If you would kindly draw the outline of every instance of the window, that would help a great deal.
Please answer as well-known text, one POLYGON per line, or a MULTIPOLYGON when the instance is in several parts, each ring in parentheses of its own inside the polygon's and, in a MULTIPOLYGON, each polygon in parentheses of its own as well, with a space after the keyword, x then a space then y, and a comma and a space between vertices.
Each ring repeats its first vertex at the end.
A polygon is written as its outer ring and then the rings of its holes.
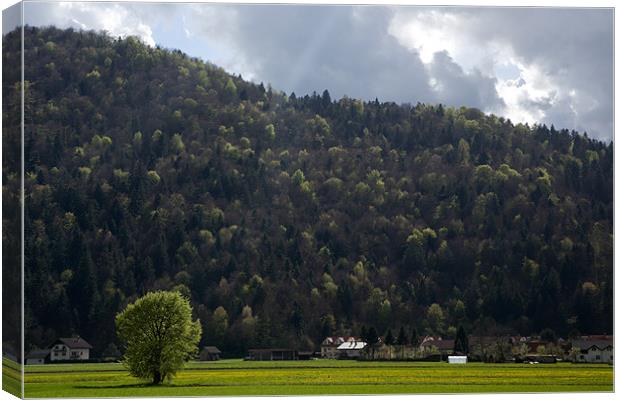
POLYGON ((596 360, 600 360, 601 358, 601 356, 600 355, 596 355, 596 360))

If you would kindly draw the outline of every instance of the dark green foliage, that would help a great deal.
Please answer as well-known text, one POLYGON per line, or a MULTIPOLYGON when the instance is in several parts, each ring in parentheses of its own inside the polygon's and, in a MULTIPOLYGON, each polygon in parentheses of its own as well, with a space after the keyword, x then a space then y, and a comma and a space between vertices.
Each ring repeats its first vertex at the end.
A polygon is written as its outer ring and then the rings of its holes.
POLYGON ((366 332, 365 342, 369 345, 368 346, 372 348, 374 346, 379 343, 380 339, 376 330, 374 327, 370 327, 366 332))
POLYGON ((398 336, 396 340, 396 344, 399 345, 403 346, 407 344, 408 344, 408 338, 405 332, 404 326, 403 328, 401 325, 398 336))
POLYGON ((388 330, 385 337, 384 342, 387 345, 392 345, 395 343, 395 339, 390 328, 388 330))
POLYGON ((454 349, 455 353, 468 354, 469 352, 469 345, 468 338, 463 327, 464 326, 459 326, 456 336, 454 344, 454 349))
POLYGON ((121 354, 118 348, 115 343, 111 343, 103 350, 102 354, 102 358, 115 361, 119 359, 121 356, 121 354))
POLYGON ((540 332, 540 336, 543 341, 552 342, 550 343, 555 343, 557 339, 555 332, 551 329, 550 328, 546 328, 540 332))
MULTIPOLYGON (((206 329, 203 344, 216 345, 228 355, 243 355, 247 348, 263 346, 317 347, 325 333, 357 332, 360 326, 414 326, 444 332, 462 324, 469 332, 484 326, 485 334, 497 332, 531 334, 549 327, 562 336, 573 330, 588 333, 612 332, 612 216, 613 146, 573 132, 519 124, 473 109, 332 99, 329 93, 293 96, 248 82, 180 52, 148 47, 133 38, 118 40, 94 33, 69 30, 26 28, 25 36, 28 113, 26 117, 26 280, 27 348, 45 345, 59 336, 78 333, 94 344, 96 354, 114 341, 114 315, 132 300, 150 290, 177 290, 189 294, 196 315, 207 324, 220 306, 228 313, 224 333, 206 329), (435 321, 424 321, 432 304, 434 312, 435 321)), ((17 91, 5 90, 5 105, 17 113, 17 91)), ((9 52, 6 62, 20 54, 9 52)))
POLYGON ((418 346, 420 343, 420 339, 416 328, 413 328, 412 330, 410 339, 409 344, 413 346, 418 346))

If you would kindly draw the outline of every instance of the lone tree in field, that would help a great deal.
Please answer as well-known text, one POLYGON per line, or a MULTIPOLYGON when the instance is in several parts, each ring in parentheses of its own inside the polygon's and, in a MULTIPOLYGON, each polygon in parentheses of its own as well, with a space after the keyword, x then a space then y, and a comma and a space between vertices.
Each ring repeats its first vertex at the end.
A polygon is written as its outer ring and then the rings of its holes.
POLYGON ((152 379, 153 384, 158 384, 174 375, 193 354, 197 353, 197 346, 201 336, 201 326, 199 321, 192 321, 192 309, 187 299, 178 292, 157 291, 148 293, 132 304, 116 316, 116 325, 118 337, 126 343, 126 350, 122 360, 133 376, 145 379, 152 379))

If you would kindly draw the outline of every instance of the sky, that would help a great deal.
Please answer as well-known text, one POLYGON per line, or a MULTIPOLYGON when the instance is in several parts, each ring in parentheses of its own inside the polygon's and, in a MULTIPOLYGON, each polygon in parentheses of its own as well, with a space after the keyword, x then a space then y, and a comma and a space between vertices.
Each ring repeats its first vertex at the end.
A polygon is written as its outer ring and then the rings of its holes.
MULTIPOLYGON (((31 2, 24 5, 25 23, 36 26, 50 25, 107 31, 114 36, 138 35, 146 44, 178 49, 188 54, 209 61, 255 82, 263 82, 287 93, 295 92, 298 96, 328 89, 333 98, 348 97, 403 103, 441 103, 445 105, 476 107, 486 112, 509 118, 514 122, 540 123, 585 132, 591 137, 607 141, 613 137, 613 11, 609 8, 558 8, 445 7, 320 5, 262 5, 154 3, 31 2)), ((12 27, 5 24, 3 33, 12 27)))

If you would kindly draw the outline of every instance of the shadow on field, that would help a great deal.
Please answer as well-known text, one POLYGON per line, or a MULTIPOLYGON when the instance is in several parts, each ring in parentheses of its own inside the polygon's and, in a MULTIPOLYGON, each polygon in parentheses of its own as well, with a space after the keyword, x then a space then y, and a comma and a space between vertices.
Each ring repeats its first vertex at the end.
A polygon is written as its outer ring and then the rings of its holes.
MULTIPOLYGON (((145 388, 154 387, 159 386, 148 383, 139 383, 137 384, 133 384, 111 385, 96 385, 98 386, 78 385, 72 387, 79 389, 116 389, 139 388, 145 388)), ((169 387, 167 386, 174 387, 172 385, 158 385, 162 387, 169 387)))
POLYGON ((218 384, 200 383, 178 384, 171 383, 167 384, 161 384, 155 385, 148 383, 140 383, 136 384, 107 385, 94 386, 82 385, 72 386, 76 389, 128 389, 151 388, 181 388, 204 387, 219 387, 256 386, 253 384, 245 384, 241 383, 229 384, 218 384))

